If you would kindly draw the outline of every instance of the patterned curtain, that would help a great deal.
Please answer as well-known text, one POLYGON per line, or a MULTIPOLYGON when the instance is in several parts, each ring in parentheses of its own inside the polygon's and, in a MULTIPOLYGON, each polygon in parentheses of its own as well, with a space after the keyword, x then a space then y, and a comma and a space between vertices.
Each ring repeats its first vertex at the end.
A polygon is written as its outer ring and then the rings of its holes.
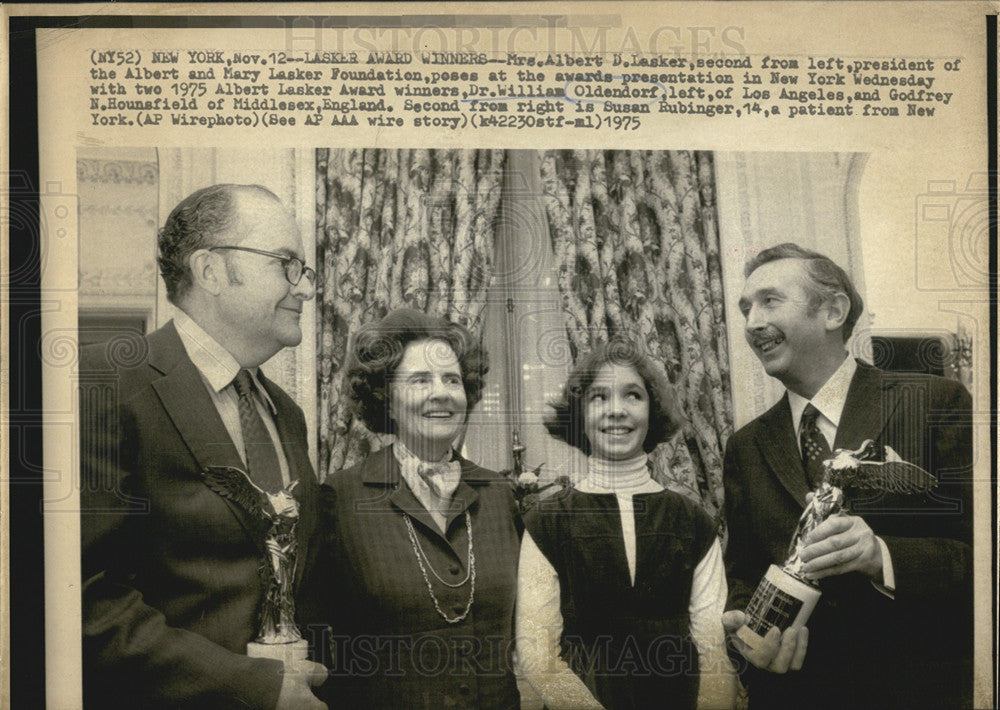
POLYGON ((653 359, 663 364, 690 425, 653 453, 654 470, 661 483, 701 504, 723 529, 722 451, 733 428, 712 155, 706 152, 672 151, 579 151, 548 151, 542 155, 541 172, 546 211, 559 270, 558 281, 572 357, 619 333, 636 340, 653 359))
POLYGON ((443 150, 321 149, 317 151, 317 256, 320 291, 318 310, 318 387, 319 477, 355 463, 381 443, 351 416, 343 390, 343 366, 349 341, 361 325, 383 317, 389 310, 405 306, 445 316, 479 333, 492 270, 495 220, 501 193, 504 152, 500 150, 443 150))

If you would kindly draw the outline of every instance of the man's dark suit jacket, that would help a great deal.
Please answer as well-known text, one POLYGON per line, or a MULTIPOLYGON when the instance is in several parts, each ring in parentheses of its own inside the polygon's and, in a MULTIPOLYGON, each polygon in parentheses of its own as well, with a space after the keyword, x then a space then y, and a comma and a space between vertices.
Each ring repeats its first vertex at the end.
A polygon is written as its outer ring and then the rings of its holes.
MULTIPOLYGON (((81 414, 81 481, 82 609, 85 707, 274 708, 281 687, 280 661, 246 658, 246 644, 256 635, 260 605, 265 587, 263 543, 268 526, 207 486, 201 473, 213 466, 245 467, 194 364, 190 360, 172 322, 131 350, 102 345, 83 349, 80 358, 81 414)), ((300 505, 298 578, 314 534, 318 488, 307 453, 304 413, 280 388, 260 377, 277 410, 276 423, 300 505)))
MULTIPOLYGON (((854 500, 852 512, 864 518, 889 549, 895 576, 895 599, 887 598, 862 574, 850 573, 820 581, 823 595, 810 620, 808 650, 802 670, 779 676, 749 668, 745 674, 752 708, 789 707, 955 708, 971 704, 972 618, 972 484, 971 397, 957 382, 921 374, 890 374, 859 362, 837 430, 834 448, 856 449, 866 438, 889 446, 906 460, 938 476, 940 486, 928 495, 882 494, 854 500)), ((808 491, 786 395, 770 410, 734 434, 727 445, 724 472, 729 539, 725 557, 730 590, 728 608, 743 609, 769 564, 782 565, 808 491)))

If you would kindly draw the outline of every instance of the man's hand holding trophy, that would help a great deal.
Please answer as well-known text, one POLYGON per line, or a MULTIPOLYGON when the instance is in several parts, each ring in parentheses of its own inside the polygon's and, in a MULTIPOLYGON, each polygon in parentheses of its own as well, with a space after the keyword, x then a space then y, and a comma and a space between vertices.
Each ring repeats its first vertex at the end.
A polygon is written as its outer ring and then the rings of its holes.
POLYGON ((778 673, 801 669, 808 642, 807 622, 821 596, 820 578, 851 572, 861 572, 880 584, 882 565, 880 546, 874 534, 862 518, 850 514, 850 493, 880 491, 902 493, 923 492, 938 485, 935 477, 917 466, 904 461, 891 449, 867 439, 856 451, 839 449, 824 464, 824 479, 807 497, 807 503, 794 532, 785 562, 780 566, 770 565, 745 610, 725 612, 723 623, 736 649, 755 666, 778 673))

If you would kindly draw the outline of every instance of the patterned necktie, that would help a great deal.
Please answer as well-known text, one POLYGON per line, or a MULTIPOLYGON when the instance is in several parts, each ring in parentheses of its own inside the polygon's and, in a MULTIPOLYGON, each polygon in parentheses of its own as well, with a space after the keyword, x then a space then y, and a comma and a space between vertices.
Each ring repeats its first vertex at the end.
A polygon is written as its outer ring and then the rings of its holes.
POLYGON ((831 457, 831 452, 828 442, 819 429, 816 422, 820 413, 810 402, 805 408, 801 416, 800 441, 803 465, 807 480, 811 488, 816 489, 823 480, 825 474, 823 462, 831 457))
POLYGON ((246 462, 251 479, 265 491, 274 492, 284 488, 278 459, 274 444, 254 401, 255 386, 249 371, 241 368, 233 381, 233 385, 238 395, 238 407, 246 454, 246 462))

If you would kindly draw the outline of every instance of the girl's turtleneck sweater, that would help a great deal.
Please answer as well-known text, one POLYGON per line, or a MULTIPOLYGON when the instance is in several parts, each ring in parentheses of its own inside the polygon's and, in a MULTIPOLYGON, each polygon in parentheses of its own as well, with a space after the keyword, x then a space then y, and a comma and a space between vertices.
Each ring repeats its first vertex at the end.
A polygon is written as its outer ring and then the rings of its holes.
POLYGON ((631 582, 635 583, 636 549, 636 541, 633 502, 633 495, 643 493, 653 493, 661 491, 663 487, 652 479, 648 466, 646 453, 642 453, 634 458, 620 461, 609 461, 592 456, 588 458, 588 475, 576 488, 582 492, 596 494, 614 494, 617 499, 631 582))

